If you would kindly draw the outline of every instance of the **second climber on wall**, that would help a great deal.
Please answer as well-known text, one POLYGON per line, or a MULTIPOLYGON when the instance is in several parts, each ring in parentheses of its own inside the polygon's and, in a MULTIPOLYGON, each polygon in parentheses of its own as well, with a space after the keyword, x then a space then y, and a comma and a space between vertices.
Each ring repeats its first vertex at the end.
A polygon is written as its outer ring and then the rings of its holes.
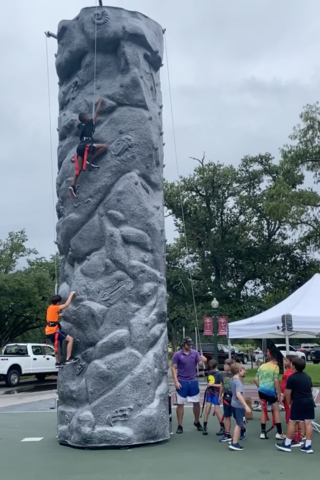
POLYGON ((94 168, 100 168, 95 162, 95 159, 107 151, 107 145, 95 143, 93 137, 95 130, 95 125, 104 99, 100 98, 93 118, 90 118, 86 113, 80 113, 78 118, 81 123, 77 126, 80 130, 80 142, 77 147, 75 158, 75 172, 71 186, 69 187, 69 191, 72 198, 76 198, 76 187, 77 181, 81 172, 86 170, 87 164, 88 163, 94 168))

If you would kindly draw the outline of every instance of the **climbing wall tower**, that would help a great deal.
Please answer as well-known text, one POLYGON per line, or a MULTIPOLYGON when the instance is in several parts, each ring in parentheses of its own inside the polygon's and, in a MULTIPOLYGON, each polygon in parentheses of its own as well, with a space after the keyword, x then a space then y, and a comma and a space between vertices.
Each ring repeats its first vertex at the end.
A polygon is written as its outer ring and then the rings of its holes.
POLYGON ((163 54, 163 31, 159 24, 139 13, 111 7, 83 8, 74 20, 60 22, 58 29, 58 48, 56 68, 59 79, 59 132, 57 194, 57 241, 61 262, 59 292, 65 300, 71 290, 76 290, 76 297, 65 313, 62 328, 75 338, 74 355, 80 358, 80 362, 63 367, 58 376, 58 439, 60 443, 82 447, 121 446, 162 441, 169 438, 167 371, 168 367, 167 348, 164 214, 163 195, 163 158, 162 103, 159 72, 163 54), (78 114, 84 112, 90 114, 99 97, 104 99, 95 134, 95 142, 108 144, 108 152, 99 160, 100 168, 80 173, 77 199, 70 199, 68 191, 74 171, 73 157, 79 139, 78 114))

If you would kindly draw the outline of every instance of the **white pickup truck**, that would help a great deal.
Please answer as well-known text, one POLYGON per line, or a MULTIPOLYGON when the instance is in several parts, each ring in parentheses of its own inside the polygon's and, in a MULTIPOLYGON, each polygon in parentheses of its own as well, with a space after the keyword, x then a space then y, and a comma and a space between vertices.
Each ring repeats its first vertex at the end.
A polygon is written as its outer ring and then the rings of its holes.
POLYGON ((286 345, 287 344, 275 344, 275 345, 280 351, 284 357, 287 355, 293 355, 297 357, 303 358, 306 362, 306 355, 302 352, 299 351, 293 347, 294 346, 289 345, 289 350, 287 350, 286 345))
POLYGON ((29 376, 34 375, 39 380, 44 380, 47 375, 55 375, 59 372, 55 365, 54 349, 50 345, 31 343, 16 343, 14 344, 8 344, 4 347, 2 356, 0 354, 0 377, 3 377, 7 385, 11 387, 14 387, 18 385, 22 376, 29 376))

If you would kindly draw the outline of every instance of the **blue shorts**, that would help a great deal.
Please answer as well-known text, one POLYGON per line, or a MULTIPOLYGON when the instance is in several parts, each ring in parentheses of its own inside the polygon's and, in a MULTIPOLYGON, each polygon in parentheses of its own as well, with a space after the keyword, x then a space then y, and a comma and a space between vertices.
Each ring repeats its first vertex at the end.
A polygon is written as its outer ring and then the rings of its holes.
POLYGON ((233 412, 231 404, 231 401, 232 397, 230 396, 226 397, 226 395, 223 400, 223 405, 224 417, 226 418, 230 418, 233 416, 233 412))
MULTIPOLYGON (((61 330, 60 329, 58 337, 58 341, 61 342, 65 340, 67 336, 67 334, 61 330)), ((46 336, 54 345, 55 341, 55 333, 51 334, 46 336)))
POLYGON ((235 419, 237 425, 239 426, 243 426, 245 422, 244 423, 245 415, 245 409, 243 408, 238 408, 232 407, 233 418, 235 419))
POLYGON ((209 391, 206 395, 206 403, 211 403, 211 404, 219 406, 220 405, 219 400, 219 394, 215 393, 209 393, 209 391))
POLYGON ((189 381, 183 381, 179 380, 180 385, 181 383, 181 387, 180 389, 176 389, 177 393, 177 403, 179 404, 183 404, 187 401, 194 403, 198 403, 200 400, 200 392, 199 385, 197 380, 188 382, 189 381))

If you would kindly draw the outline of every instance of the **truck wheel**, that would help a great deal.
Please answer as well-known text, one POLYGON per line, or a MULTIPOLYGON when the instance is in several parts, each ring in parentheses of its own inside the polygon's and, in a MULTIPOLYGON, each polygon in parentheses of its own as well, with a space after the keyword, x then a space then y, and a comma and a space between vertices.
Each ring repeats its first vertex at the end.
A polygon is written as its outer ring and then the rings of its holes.
POLYGON ((9 371, 5 378, 6 385, 10 387, 14 387, 18 385, 20 381, 20 373, 18 370, 12 369, 13 370, 9 370, 9 371))
POLYGON ((35 376, 38 381, 44 381, 46 377, 46 374, 38 374, 36 375, 35 376))
POLYGON ((244 355, 242 363, 245 364, 249 363, 248 362, 248 357, 245 355, 244 355))

